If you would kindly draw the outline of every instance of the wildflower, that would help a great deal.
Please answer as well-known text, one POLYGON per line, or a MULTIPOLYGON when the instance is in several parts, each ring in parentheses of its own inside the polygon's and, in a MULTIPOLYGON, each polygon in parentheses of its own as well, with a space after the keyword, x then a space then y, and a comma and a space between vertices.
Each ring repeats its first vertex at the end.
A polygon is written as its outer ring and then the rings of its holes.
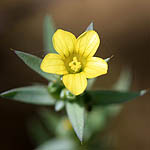
POLYGON ((101 75, 106 74, 108 69, 108 64, 101 58, 97 57, 93 57, 93 56, 96 52, 98 47, 99 47, 100 41, 98 34, 93 30, 87 31, 83 33, 76 39, 76 38, 72 33, 59 29, 54 33, 53 38, 53 45, 58 54, 50 53, 45 56, 41 64, 41 68, 44 72, 56 74, 60 75, 64 75, 63 76, 62 80, 65 86, 69 91, 75 95, 79 95, 79 94, 83 93, 87 86, 87 78, 94 78, 101 75))

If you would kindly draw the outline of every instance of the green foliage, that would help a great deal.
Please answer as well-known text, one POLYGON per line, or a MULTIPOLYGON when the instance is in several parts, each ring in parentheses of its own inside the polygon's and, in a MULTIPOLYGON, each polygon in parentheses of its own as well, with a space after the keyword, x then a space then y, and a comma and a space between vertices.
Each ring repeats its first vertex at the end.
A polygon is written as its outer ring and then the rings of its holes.
POLYGON ((93 30, 94 29, 94 25, 92 21, 90 24, 86 29, 86 31, 93 30))
POLYGON ((53 139, 44 143, 44 144, 40 146, 35 150, 78 150, 75 148, 77 148, 74 142, 75 141, 70 140, 72 139, 66 138, 59 138, 61 139, 56 138, 58 139, 53 139))
MULTIPOLYGON (((116 116, 121 109, 121 105, 117 105, 131 100, 146 93, 146 90, 142 90, 138 92, 127 92, 131 85, 130 74, 126 74, 130 71, 123 72, 118 82, 113 86, 114 90, 120 90, 118 91, 99 91, 101 90, 93 91, 90 90, 94 83, 96 79, 89 79, 88 82, 87 91, 83 94, 79 96, 75 96, 66 89, 62 83, 60 76, 55 75, 46 73, 41 70, 40 67, 42 60, 36 56, 23 52, 14 50, 15 52, 20 59, 29 67, 36 72, 49 81, 51 81, 48 87, 40 85, 29 86, 20 88, 13 89, 0 94, 1 97, 10 99, 26 103, 38 105, 54 105, 55 111, 60 111, 65 107, 70 123, 64 116, 60 118, 50 111, 44 110, 40 111, 39 114, 40 121, 34 120, 33 119, 31 131, 34 135, 34 137, 39 139, 39 144, 44 143, 36 149, 39 150, 74 150, 78 149, 74 141, 70 138, 72 134, 72 126, 80 141, 83 142, 84 129, 85 121, 85 109, 90 106, 94 109, 88 114, 87 125, 85 129, 86 131, 86 139, 89 143, 86 145, 90 144, 91 136, 98 134, 98 131, 102 130, 106 125, 108 117, 112 117, 116 116), (53 139, 50 141, 48 141, 49 137, 49 132, 54 134, 58 139, 53 139), (45 127, 48 133, 43 131, 45 127), (40 138, 41 135, 44 138, 40 138), (71 128, 70 121, 72 125, 71 128)), ((55 31, 52 20, 49 16, 46 16, 44 22, 44 48, 46 51, 46 53, 53 52, 51 53, 56 53, 53 47, 52 41, 52 37, 55 31)), ((86 31, 93 30, 93 22, 87 27, 86 31)), ((112 57, 104 59, 107 63, 112 57)), ((88 146, 87 149, 91 149, 88 146)))
POLYGON ((27 126, 28 132, 31 139, 35 144, 36 145, 40 145, 47 141, 49 138, 49 134, 45 129, 42 124, 40 120, 36 118, 33 118, 29 120, 27 126))
POLYGON ((14 51, 17 55, 26 65, 39 74, 43 77, 50 81, 55 81, 57 78, 57 76, 52 74, 49 74, 44 72, 40 69, 40 65, 42 61, 42 59, 37 57, 37 56, 32 55, 27 53, 15 50, 16 51, 14 51))
POLYGON ((65 104, 64 101, 60 100, 58 100, 55 104, 55 111, 59 111, 63 109, 65 104))
POLYGON ((83 141, 84 126, 85 120, 84 121, 85 117, 85 113, 84 106, 81 100, 79 99, 77 100, 72 102, 68 101, 66 104, 66 110, 70 121, 74 129, 74 130, 81 142, 83 141))
POLYGON ((88 140, 92 137, 90 136, 94 136, 92 135, 95 134, 99 132, 104 129, 105 126, 106 128, 107 118, 107 110, 104 108, 97 108, 93 109, 90 113, 88 113, 87 121, 86 119, 85 134, 85 139, 88 140))
POLYGON ((129 91, 131 87, 132 81, 132 72, 130 68, 128 67, 124 67, 121 72, 119 78, 113 86, 113 88, 112 86, 113 90, 122 91, 129 91))
POLYGON ((41 109, 38 113, 38 118, 47 132, 48 133, 58 138, 66 137, 70 137, 70 134, 72 137, 73 131, 71 125, 68 119, 66 118, 68 117, 62 116, 60 117, 59 115, 51 110, 51 111, 48 109, 41 109))
POLYGON ((56 115, 57 114, 53 112, 46 109, 41 109, 38 114, 39 117, 41 121, 47 130, 47 131, 52 133, 55 134, 56 132, 57 127, 60 121, 60 118, 56 115))
POLYGON ((47 53, 56 53, 56 52, 53 46, 52 39, 53 35, 56 30, 53 24, 53 21, 51 17, 47 15, 44 19, 43 35, 44 43, 44 49, 46 52, 47 53))
POLYGON ((95 106, 107 105, 114 104, 118 104, 126 102, 136 98, 136 97, 141 96, 146 93, 146 90, 142 90, 138 92, 127 92, 111 91, 102 91, 98 90, 96 91, 87 91, 87 95, 90 97, 91 101, 91 103, 95 106))
POLYGON ((88 90, 90 90, 94 84, 96 80, 96 78, 91 78, 93 79, 88 79, 87 91, 88 90))
POLYGON ((104 59, 107 63, 108 62, 114 57, 113 55, 109 57, 104 59))
POLYGON ((47 88, 44 86, 39 86, 35 85, 37 86, 30 86, 19 88, 14 89, 4 92, 0 94, 1 97, 10 99, 15 100, 21 102, 33 104, 40 105, 53 105, 55 101, 49 94, 47 88))

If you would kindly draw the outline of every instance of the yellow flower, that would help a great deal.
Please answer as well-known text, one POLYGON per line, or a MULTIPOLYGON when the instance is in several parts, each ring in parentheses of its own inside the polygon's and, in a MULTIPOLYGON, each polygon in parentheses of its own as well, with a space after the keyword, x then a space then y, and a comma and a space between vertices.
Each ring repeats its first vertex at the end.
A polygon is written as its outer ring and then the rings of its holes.
POLYGON ((106 74, 108 69, 108 64, 102 59, 97 57, 93 57, 93 56, 96 52, 100 44, 100 39, 97 33, 93 30, 87 31, 82 34, 76 39, 76 38, 72 33, 59 29, 54 33, 53 38, 53 45, 58 54, 50 53, 45 56, 41 64, 41 68, 44 72, 56 74, 60 75, 64 75, 63 76, 62 80, 65 86, 69 91, 75 95, 79 95, 79 94, 83 93, 87 86, 87 78, 94 78, 101 75, 106 74))

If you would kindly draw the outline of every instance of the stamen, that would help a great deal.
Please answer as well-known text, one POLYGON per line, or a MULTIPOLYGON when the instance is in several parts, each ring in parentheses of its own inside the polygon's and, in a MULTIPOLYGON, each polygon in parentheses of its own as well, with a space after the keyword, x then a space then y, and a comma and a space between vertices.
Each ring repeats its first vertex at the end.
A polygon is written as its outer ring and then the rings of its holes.
POLYGON ((77 59, 77 57, 73 57, 73 61, 70 62, 69 65, 72 70, 76 73, 77 72, 81 69, 81 64, 77 59))

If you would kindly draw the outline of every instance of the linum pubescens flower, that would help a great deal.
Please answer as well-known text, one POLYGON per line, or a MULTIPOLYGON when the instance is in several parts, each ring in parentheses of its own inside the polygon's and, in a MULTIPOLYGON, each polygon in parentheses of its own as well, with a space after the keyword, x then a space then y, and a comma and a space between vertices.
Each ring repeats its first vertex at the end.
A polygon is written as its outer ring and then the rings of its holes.
POLYGON ((87 31, 83 33, 76 39, 76 38, 72 33, 59 29, 54 33, 53 37, 52 42, 53 40, 53 45, 58 54, 50 53, 45 56, 42 62, 40 67, 44 72, 56 74, 61 75, 63 75, 62 80, 65 86, 69 91, 75 95, 79 95, 79 94, 83 93, 87 86, 87 78, 94 78, 101 75, 106 74, 108 69, 108 64, 101 58, 97 57, 93 57, 93 56, 96 52, 100 44, 100 39, 97 33, 93 30, 87 31))

